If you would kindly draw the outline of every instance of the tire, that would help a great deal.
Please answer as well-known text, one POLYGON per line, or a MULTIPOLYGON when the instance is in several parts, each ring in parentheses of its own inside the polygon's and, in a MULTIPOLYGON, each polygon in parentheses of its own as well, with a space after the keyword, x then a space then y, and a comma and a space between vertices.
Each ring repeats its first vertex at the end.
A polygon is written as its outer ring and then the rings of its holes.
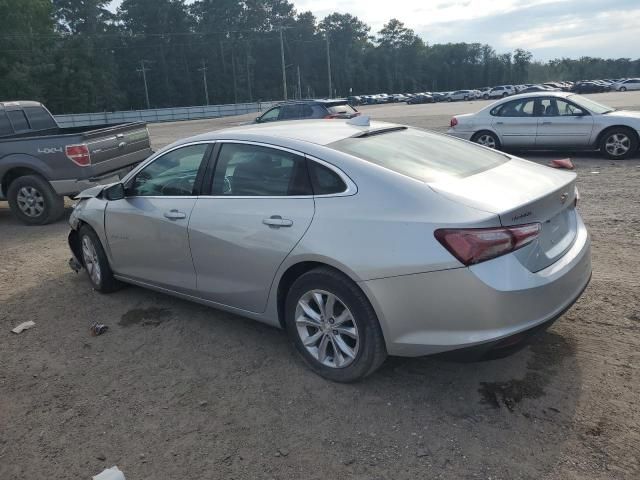
POLYGON ((480 131, 475 133, 471 139, 472 142, 477 143, 486 147, 496 149, 500 149, 501 145, 499 140, 497 136, 493 132, 487 131, 480 131))
POLYGON ((637 134, 632 129, 623 127, 614 127, 604 132, 601 137, 599 147, 601 154, 607 158, 616 160, 627 159, 637 152, 639 143, 637 134))
POLYGON ((623 92, 627 91, 627 88, 623 86, 624 87, 620 87, 619 91, 623 92))
POLYGON ((287 332, 297 351, 314 372, 331 381, 346 383, 361 380, 379 368, 387 356, 383 335, 375 311, 364 294, 356 284, 343 274, 326 267, 321 267, 305 273, 294 282, 287 295, 285 306, 285 323, 287 332), (332 312, 322 315, 316 298, 320 298, 326 308, 330 296, 334 297, 332 312), (321 348, 324 342, 325 356, 321 357, 321 348))
POLYGON ((113 277, 113 273, 99 238, 93 229, 87 225, 83 225, 80 229, 79 233, 81 257, 81 261, 92 285, 95 290, 104 293, 109 293, 117 290, 121 287, 121 283, 113 277))
POLYGON ((27 225, 43 225, 54 222, 60 218, 64 212, 64 198, 57 195, 47 180, 38 175, 26 175, 17 178, 10 183, 7 193, 7 196, 10 208, 15 217, 27 225))
POLYGON ((489 96, 490 95, 487 94, 483 95, 483 99, 486 100, 490 99, 489 98, 489 96))
POLYGON ((448 102, 452 102, 452 98, 450 97, 448 97, 447 100, 448 102))
POLYGON ((502 94, 502 98, 508 97, 506 96, 508 95, 507 92, 505 92, 502 94))

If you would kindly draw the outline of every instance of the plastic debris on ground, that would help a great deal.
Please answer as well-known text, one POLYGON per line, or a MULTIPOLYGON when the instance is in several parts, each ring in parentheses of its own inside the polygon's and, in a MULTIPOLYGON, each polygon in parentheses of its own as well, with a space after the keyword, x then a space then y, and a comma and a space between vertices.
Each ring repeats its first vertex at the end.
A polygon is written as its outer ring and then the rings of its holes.
POLYGON ((108 330, 108 326, 100 323, 94 323, 90 328, 90 332, 92 336, 97 336, 101 335, 107 331, 108 330))
POLYGON ((563 158, 565 159, 560 159, 552 160, 548 165, 554 168, 568 169, 572 170, 576 168, 575 167, 570 158, 563 158))
POLYGON ((112 467, 104 470, 99 474, 92 477, 92 480, 126 480, 123 471, 119 470, 117 466, 112 467))
POLYGON ((25 330, 26 330, 34 326, 35 326, 35 322, 31 321, 27 321, 20 324, 10 331, 14 333, 18 334, 25 330))

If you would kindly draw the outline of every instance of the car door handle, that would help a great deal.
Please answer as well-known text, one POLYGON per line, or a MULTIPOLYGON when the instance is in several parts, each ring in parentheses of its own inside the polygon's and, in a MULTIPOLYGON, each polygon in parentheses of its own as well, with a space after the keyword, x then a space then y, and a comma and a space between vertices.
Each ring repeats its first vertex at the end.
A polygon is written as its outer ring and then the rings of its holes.
POLYGON ((288 219, 284 219, 278 215, 274 215, 269 218, 263 219, 262 223, 271 227, 275 228, 286 227, 290 227, 293 225, 293 221, 288 219))
POLYGON ((544 121, 540 124, 545 125, 550 125, 553 123, 550 121, 544 121))
POLYGON ((170 220, 186 219, 186 213, 179 211, 175 209, 173 209, 169 211, 164 213, 164 217, 170 220))
POLYGON ((503 122, 496 122, 496 125, 502 125, 505 123, 503 122))

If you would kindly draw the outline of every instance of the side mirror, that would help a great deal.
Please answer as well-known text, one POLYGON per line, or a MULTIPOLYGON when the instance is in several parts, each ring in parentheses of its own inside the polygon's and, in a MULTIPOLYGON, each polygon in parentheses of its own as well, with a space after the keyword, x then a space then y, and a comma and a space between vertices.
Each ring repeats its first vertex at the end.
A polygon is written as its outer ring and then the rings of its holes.
POLYGON ((261 117, 259 116, 260 117, 256 117, 255 121, 256 123, 260 123, 261 121, 261 117))
POLYGON ((110 201, 120 200, 125 198, 125 189, 123 183, 117 183, 107 188, 104 193, 105 198, 110 201))

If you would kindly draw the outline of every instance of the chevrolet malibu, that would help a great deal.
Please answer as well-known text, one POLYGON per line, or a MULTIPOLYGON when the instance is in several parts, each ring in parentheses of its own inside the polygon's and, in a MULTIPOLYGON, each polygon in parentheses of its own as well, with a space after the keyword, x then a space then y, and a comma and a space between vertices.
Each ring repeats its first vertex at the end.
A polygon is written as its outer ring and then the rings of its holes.
POLYGON ((576 174, 536 164, 455 138, 400 125, 372 122, 363 116, 352 120, 289 122, 232 128, 181 140, 154 154, 118 183, 83 191, 70 219, 71 267, 85 269, 95 290, 112 293, 124 281, 258 320, 286 330, 299 354, 315 372, 333 381, 356 381, 377 370, 387 355, 418 356, 454 351, 472 352, 474 356, 499 355, 522 343, 530 333, 547 327, 575 302, 588 284, 591 273, 589 236, 577 210, 576 174))

